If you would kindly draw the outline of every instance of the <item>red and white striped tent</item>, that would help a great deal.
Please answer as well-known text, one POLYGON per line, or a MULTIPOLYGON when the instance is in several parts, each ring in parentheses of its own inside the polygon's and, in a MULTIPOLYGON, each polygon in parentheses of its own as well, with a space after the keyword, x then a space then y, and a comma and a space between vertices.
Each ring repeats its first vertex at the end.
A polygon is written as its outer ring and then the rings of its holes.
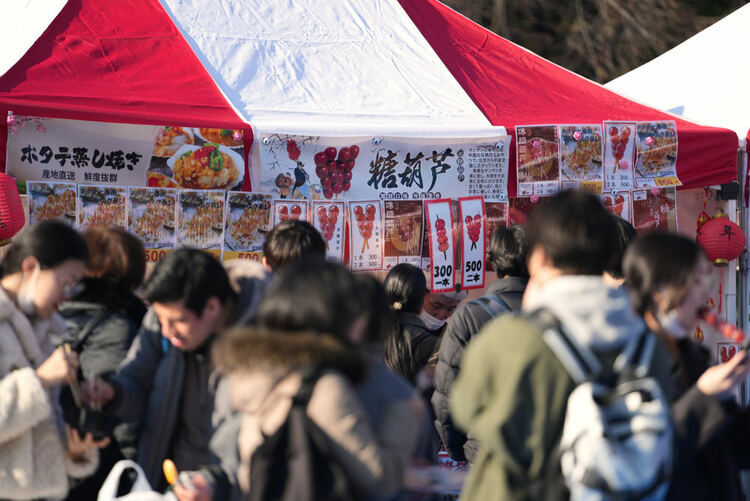
MULTIPOLYGON (((512 136, 515 125, 600 122, 604 120, 676 120, 679 138, 678 174, 685 187, 703 186, 736 180, 737 136, 730 130, 701 126, 631 101, 560 67, 480 27, 435 0, 212 0, 126 0, 110 2, 89 0, 27 0, 11 2, 0 24, 0 114, 12 110, 15 114, 110 122, 207 126, 332 135, 389 135, 463 137, 506 129, 512 136)), ((4 166, 6 123, 0 124, 0 166, 4 166)), ((515 196, 515 159, 512 151, 508 194, 515 196)))

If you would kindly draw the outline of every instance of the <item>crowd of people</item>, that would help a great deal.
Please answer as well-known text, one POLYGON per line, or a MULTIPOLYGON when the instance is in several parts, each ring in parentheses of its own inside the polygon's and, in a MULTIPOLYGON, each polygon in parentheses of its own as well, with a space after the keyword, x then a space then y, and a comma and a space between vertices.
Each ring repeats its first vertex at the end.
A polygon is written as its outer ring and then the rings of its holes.
MULTIPOLYGON (((399 263, 382 280, 326 260, 326 243, 310 223, 288 220, 266 234, 263 263, 237 260, 223 264, 203 251, 184 248, 169 253, 147 274, 145 252, 139 240, 124 230, 97 228, 81 234, 63 223, 46 221, 25 229, 7 249, 0 266, 0 499, 94 499, 113 466, 122 459, 136 460, 153 490, 184 500, 430 499, 404 487, 410 465, 437 464, 439 451, 470 465, 461 500, 506 500, 595 499, 743 500, 739 471, 750 465, 748 411, 736 404, 736 390, 750 370, 744 349, 722 364, 711 366, 707 350, 690 337, 714 288, 710 263, 697 243, 677 234, 655 233, 639 237, 627 222, 609 214, 595 196, 568 190, 539 202, 525 225, 495 230, 486 255, 497 277, 483 296, 465 302, 466 292, 432 294, 421 268, 399 263), (619 421, 627 420, 627 432, 599 434, 606 444, 586 458, 580 451, 595 425, 570 441, 571 416, 613 429, 603 417, 621 402, 619 421), (612 458, 625 465, 636 449, 635 478, 608 479, 605 468, 612 458), (595 413, 575 415, 587 390, 595 413), (164 474, 167 459, 181 472, 176 479, 164 474)), ((136 480, 132 471, 119 479, 118 493, 127 494, 136 480)))

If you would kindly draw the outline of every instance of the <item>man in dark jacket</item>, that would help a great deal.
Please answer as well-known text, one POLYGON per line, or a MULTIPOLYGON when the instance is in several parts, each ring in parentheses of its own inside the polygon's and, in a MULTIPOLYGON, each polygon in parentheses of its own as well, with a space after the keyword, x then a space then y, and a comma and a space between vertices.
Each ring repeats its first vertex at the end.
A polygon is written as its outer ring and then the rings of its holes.
POLYGON ((435 373, 435 389, 431 401, 436 416, 435 425, 443 443, 452 459, 459 461, 472 461, 477 452, 478 444, 453 425, 448 402, 448 395, 460 369, 464 348, 486 323, 499 314, 509 311, 520 311, 522 298, 528 279, 528 272, 526 267, 527 247, 524 227, 517 225, 508 228, 498 227, 492 235, 488 252, 488 260, 499 278, 487 289, 487 296, 468 302, 451 317, 440 345, 438 364, 435 373))
POLYGON ((141 419, 143 425, 138 448, 137 459, 152 486, 157 489, 166 485, 161 471, 163 459, 171 458, 179 470, 194 469, 212 460, 208 444, 221 413, 229 409, 220 409, 220 397, 216 396, 216 405, 210 377, 213 370, 210 357, 210 347, 215 334, 225 328, 247 318, 256 304, 265 284, 264 273, 259 263, 241 263, 255 266, 260 270, 258 274, 247 273, 235 282, 240 289, 239 295, 232 287, 228 274, 218 261, 207 253, 192 249, 178 249, 158 263, 144 289, 144 296, 152 305, 145 317, 139 333, 117 372, 106 382, 98 381, 84 385, 84 396, 88 401, 106 405, 105 411, 127 420, 141 419))

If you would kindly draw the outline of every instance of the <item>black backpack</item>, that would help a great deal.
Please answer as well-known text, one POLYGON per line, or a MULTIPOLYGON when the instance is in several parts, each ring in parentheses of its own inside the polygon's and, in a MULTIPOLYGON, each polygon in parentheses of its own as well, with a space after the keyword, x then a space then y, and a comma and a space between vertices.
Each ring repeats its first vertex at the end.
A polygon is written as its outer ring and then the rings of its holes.
POLYGON ((308 416, 306 410, 311 394, 320 374, 313 370, 304 370, 302 386, 295 396, 289 413, 284 423, 275 433, 265 438, 264 442, 253 453, 250 463, 250 491, 245 497, 245 501, 337 501, 361 499, 361 495, 357 490, 334 453, 330 437, 314 422, 308 416))

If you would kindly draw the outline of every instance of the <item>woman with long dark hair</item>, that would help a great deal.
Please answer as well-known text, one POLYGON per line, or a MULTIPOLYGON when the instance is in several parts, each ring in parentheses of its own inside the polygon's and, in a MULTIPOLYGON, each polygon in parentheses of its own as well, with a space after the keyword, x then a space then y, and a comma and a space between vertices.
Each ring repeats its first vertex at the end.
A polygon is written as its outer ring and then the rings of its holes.
POLYGON ((672 356, 672 410, 676 433, 675 467, 667 500, 744 500, 739 475, 740 468, 750 467, 750 410, 739 408, 734 399, 734 392, 750 370, 746 352, 741 350, 728 362, 711 367, 709 350, 691 340, 693 332, 713 290, 713 269, 703 250, 695 242, 677 234, 653 233, 636 239, 627 249, 623 261, 625 279, 635 308, 644 318, 649 328, 663 340, 672 356))
POLYGON ((390 306, 394 311, 393 327, 385 343, 384 349, 386 363, 390 369, 403 376, 413 384, 416 384, 417 375, 438 348, 439 337, 431 333, 419 316, 423 306, 427 288, 424 273, 417 267, 404 262, 393 267, 388 273, 384 281, 384 286, 390 306))

